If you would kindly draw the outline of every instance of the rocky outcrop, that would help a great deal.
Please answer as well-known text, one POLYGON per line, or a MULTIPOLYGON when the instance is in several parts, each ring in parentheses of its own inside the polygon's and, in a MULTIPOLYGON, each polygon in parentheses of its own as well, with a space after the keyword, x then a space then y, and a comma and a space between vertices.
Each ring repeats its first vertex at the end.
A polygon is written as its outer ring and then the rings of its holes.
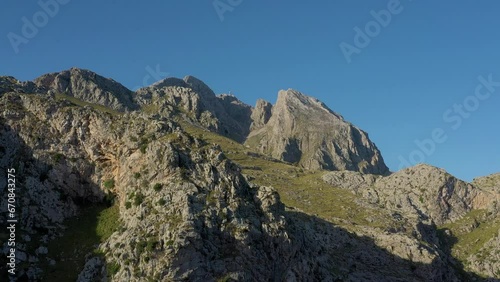
POLYGON ((477 197, 474 199, 473 204, 474 209, 482 209, 489 208, 493 205, 500 205, 500 173, 496 173, 488 176, 480 177, 474 179, 472 184, 475 188, 481 190, 477 197))
POLYGON ((371 142, 366 133, 346 121, 339 115, 335 113, 318 100, 293 90, 280 90, 276 104, 272 109, 272 114, 265 126, 251 132, 245 143, 263 153, 269 154, 275 158, 292 163, 297 163, 301 166, 308 169, 345 170, 359 171, 364 173, 387 174, 388 170, 377 147, 371 142))
POLYGON ((251 131, 256 130, 264 126, 269 120, 271 116, 272 112, 272 104, 264 100, 258 98, 255 108, 252 110, 251 117, 252 122, 250 128, 251 131))
POLYGON ((408 215, 413 215, 425 219, 431 219, 437 224, 441 224, 459 219, 473 208, 475 199, 483 196, 482 192, 470 184, 456 178, 441 169, 427 165, 423 164, 404 169, 385 177, 381 177, 373 175, 365 175, 354 172, 331 172, 324 175, 323 180, 334 186, 349 189, 374 203, 384 206, 389 209, 396 210, 408 215))
POLYGON ((226 136, 277 159, 297 164, 308 169, 347 170, 360 171, 365 173, 386 174, 388 170, 377 148, 369 139, 366 133, 346 121, 339 115, 330 110, 320 101, 293 90, 281 91, 275 106, 263 100, 258 100, 255 108, 250 107, 232 95, 224 94, 217 96, 203 81, 188 75, 182 80, 174 78, 167 78, 151 86, 138 90, 136 101, 145 108, 152 109, 165 116, 174 116, 176 108, 181 109, 185 117, 209 130, 226 136))
MULTIPOLYGON (((405 258, 393 255, 388 245, 383 249, 369 237, 359 237, 318 218, 297 212, 287 212, 273 188, 253 185, 240 174, 240 168, 227 159, 218 145, 209 145, 185 133, 174 124, 160 117, 135 112, 128 114, 110 115, 89 107, 76 107, 71 103, 56 100, 51 96, 7 94, 1 97, 2 105, 8 105, 1 111, 2 137, 2 167, 18 163, 26 191, 19 198, 23 234, 37 235, 43 227, 47 236, 33 236, 28 246, 19 252, 22 261, 30 262, 29 267, 19 272, 20 277, 34 280, 43 277, 45 269, 37 262, 50 260, 47 243, 64 235, 64 220, 78 214, 80 202, 101 202, 113 193, 119 205, 123 226, 100 245, 104 258, 90 255, 77 281, 105 281, 106 268, 117 265, 111 281, 175 280, 206 281, 225 279, 249 281, 255 280, 322 281, 358 281, 363 279, 396 281, 413 277, 417 280, 434 280, 438 277, 454 278, 454 273, 439 253, 422 249, 418 240, 402 235, 389 235, 381 241, 403 246, 393 250, 405 258), (113 186, 106 185, 111 178, 113 186)), ((20 246, 28 245, 26 239, 19 239, 20 246)), ((0 221, 6 222, 3 214, 0 221)))
MULTIPOLYGON (((83 206, 114 202, 119 210, 118 226, 109 237, 102 238, 97 255, 91 251, 83 254, 85 264, 73 278, 78 281, 233 281, 458 281, 457 274, 437 237, 435 223, 452 223, 473 207, 480 193, 469 184, 458 180, 438 168, 419 166, 386 176, 358 172, 372 170, 381 173, 383 161, 365 133, 348 123, 317 100, 293 91, 281 95, 274 107, 262 100, 254 110, 231 95, 216 96, 204 83, 192 77, 181 79, 169 78, 137 91, 134 102, 141 106, 138 111, 113 112, 87 103, 77 104, 67 96, 55 96, 46 92, 63 83, 65 75, 38 80, 42 94, 25 94, 27 85, 6 77, 1 87, 9 90, 0 95, 0 167, 16 167, 20 189, 17 200, 19 216, 18 237, 19 280, 42 280, 53 265, 57 265, 50 242, 57 242, 66 236, 68 222, 81 213, 83 206), (355 204, 389 214, 390 221, 367 221, 367 226, 342 219, 342 225, 332 224, 330 218, 321 218, 284 205, 274 188, 252 184, 241 172, 241 168, 226 157, 221 147, 189 134, 175 120, 185 118, 218 132, 234 128, 241 138, 251 126, 255 132, 270 130, 293 140, 284 143, 280 157, 287 160, 302 156, 297 162, 307 167, 315 159, 309 148, 319 144, 335 144, 341 148, 334 152, 325 145, 322 152, 331 159, 332 169, 352 169, 325 173, 324 180, 360 195, 355 204), (47 90, 44 82, 51 81, 47 90)), ((498 236, 483 244, 485 254, 469 259, 472 268, 495 278, 498 236), (483 255, 490 261, 482 264, 483 255)), ((61 87, 78 93, 93 92, 91 85, 100 79, 76 73, 88 81, 77 87, 61 87)), ((286 166, 287 173, 298 173, 299 168, 272 161, 272 169, 280 172, 280 165, 286 166)), ((498 217, 496 205, 491 204, 485 220, 498 217)), ((107 97, 117 93, 98 88, 93 94, 107 97)), ((5 193, 5 170, 0 170, 0 192, 5 193)), ((101 99, 91 95, 78 98, 94 104, 101 99)), ((5 273, 5 255, 0 256, 0 272, 5 273)), ((0 200, 0 207, 5 211, 7 200, 6 196, 0 200)), ((283 145, 274 136, 267 144, 283 145)), ((9 247, 2 241, 1 252, 6 253, 9 247)), ((4 212, 0 217, 0 223, 5 224, 7 219, 4 212)), ((485 191, 497 185, 483 184, 485 191)), ((315 190, 317 183, 305 183, 315 190)), ((63 250, 73 256, 78 252, 63 250)))
POLYGON ((202 81, 192 76, 187 76, 182 80, 175 78, 167 78, 151 86, 143 88, 138 90, 136 99, 143 108, 151 108, 158 113, 165 116, 172 116, 181 108, 185 118, 197 123, 209 130, 231 138, 239 142, 243 142, 248 134, 251 121, 250 117, 251 113, 251 107, 238 100, 235 96, 225 94, 218 96, 202 81))
POLYGON ((42 87, 57 94, 65 94, 87 102, 102 105, 119 111, 123 111, 136 109, 136 105, 133 101, 133 92, 128 89, 119 83, 111 79, 103 77, 91 71, 75 68, 55 73, 46 74, 33 80, 38 87, 42 87))
POLYGON ((31 81, 23 82, 20 81, 13 77, 9 76, 0 76, 0 95, 1 95, 8 92, 23 93, 42 93, 44 89, 41 89, 31 81))
POLYGON ((246 104, 239 100, 236 96, 229 94, 220 94, 218 98, 222 106, 230 117, 239 125, 241 132, 243 138, 239 141, 242 142, 245 137, 249 134, 249 131, 252 120, 251 118, 253 110, 252 107, 246 104))

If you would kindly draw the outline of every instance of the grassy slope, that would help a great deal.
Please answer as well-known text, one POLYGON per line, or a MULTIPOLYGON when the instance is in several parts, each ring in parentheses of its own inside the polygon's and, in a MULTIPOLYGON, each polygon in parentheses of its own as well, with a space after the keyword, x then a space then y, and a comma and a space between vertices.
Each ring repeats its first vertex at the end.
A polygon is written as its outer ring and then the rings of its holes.
POLYGON ((98 253, 97 245, 105 240, 120 227, 119 212, 119 206, 116 204, 110 207, 100 206, 93 206, 82 209, 79 215, 75 217, 67 219, 64 225, 67 227, 62 237, 49 242, 48 246, 49 252, 47 256, 57 262, 54 266, 48 264, 48 262, 44 262, 44 269, 46 270, 44 276, 44 281, 75 281, 85 263, 85 256, 90 253, 98 253))
POLYGON ((500 228, 500 218, 487 219, 488 217, 488 211, 484 210, 473 210, 461 219, 451 223, 449 223, 439 227, 439 230, 443 231, 447 229, 451 231, 452 236, 451 249, 451 254, 458 260, 467 266, 467 258, 472 255, 477 254, 484 258, 487 254, 481 253, 489 250, 481 250, 486 243, 497 235, 500 228))
POLYGON ((98 111, 109 113, 113 115, 118 115, 122 113, 102 105, 86 102, 74 97, 64 94, 55 94, 56 100, 66 100, 77 106, 83 107, 85 106, 89 106, 93 108, 98 111))
POLYGON ((356 196, 347 190, 332 187, 320 179, 324 171, 318 171, 314 172, 306 171, 287 163, 268 159, 254 155, 247 147, 232 140, 180 120, 183 129, 194 136, 202 138, 209 143, 219 144, 228 157, 243 168, 243 173, 251 177, 252 182, 260 185, 273 186, 278 192, 282 200, 286 206, 298 209, 308 214, 317 216, 351 230, 356 229, 356 225, 385 228, 390 227, 394 222, 387 212, 377 209, 358 204, 356 196))
MULTIPOLYGON (((264 157, 255 156, 249 148, 225 137, 207 131, 189 123, 180 121, 183 129, 194 136, 200 137, 210 143, 219 144, 228 157, 240 165, 243 169, 243 173, 251 177, 252 182, 261 185, 272 186, 279 192, 281 199, 287 207, 292 207, 300 210, 308 214, 317 216, 351 231, 356 231, 358 225, 386 229, 397 225, 385 209, 367 207, 366 205, 361 206, 357 197, 345 189, 334 188, 322 181, 321 177, 325 171, 309 172, 284 162, 268 160, 264 157)), ((470 255, 479 253, 483 245, 495 236, 500 228, 500 218, 485 220, 486 210, 473 210, 459 221, 438 227, 440 230, 449 229, 455 237, 455 241, 451 247, 451 254, 459 261, 466 265, 466 260, 470 255), (478 226, 469 232, 462 227, 473 224, 475 221, 480 222, 478 226)))
MULTIPOLYGON (((346 190, 332 187, 321 180, 323 171, 309 172, 287 163, 271 160, 253 155, 247 147, 232 140, 183 121, 179 121, 183 128, 192 135, 203 139, 209 143, 219 144, 228 157, 240 165, 243 169, 243 173, 251 177, 253 182, 260 185, 273 186, 279 193, 286 206, 298 209, 308 214, 315 215, 350 230, 356 230, 358 225, 387 229, 396 223, 384 210, 360 205, 356 196, 346 190)), ((55 267, 49 267, 51 270, 48 277, 53 281, 64 281, 78 273, 75 269, 81 269, 84 262, 84 255, 96 249, 95 245, 104 240, 116 229, 119 217, 118 212, 118 206, 106 209, 86 211, 81 221, 68 220, 68 229, 63 237, 49 246, 49 257, 55 258, 58 262, 55 267), (64 250, 78 250, 77 259, 73 259, 74 255, 64 250)), ((453 245, 452 254, 461 261, 470 255, 480 250, 484 243, 494 236, 500 226, 500 221, 484 222, 471 232, 461 232, 460 226, 473 219, 479 213, 485 211, 473 211, 462 220, 440 227, 450 229, 458 241, 453 245)), ((82 101, 76 98, 62 94, 57 94, 56 98, 60 100, 64 99, 77 106, 90 106, 97 110, 115 115, 121 114, 106 107, 82 101)))

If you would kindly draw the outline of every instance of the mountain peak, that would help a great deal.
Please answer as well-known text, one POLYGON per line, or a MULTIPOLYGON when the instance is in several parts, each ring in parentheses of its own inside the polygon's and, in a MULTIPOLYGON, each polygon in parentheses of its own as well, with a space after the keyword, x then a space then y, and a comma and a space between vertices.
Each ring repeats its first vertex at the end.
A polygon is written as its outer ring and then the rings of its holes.
POLYGON ((89 70, 73 67, 70 69, 59 72, 49 73, 41 76, 35 79, 34 83, 38 86, 54 92, 68 95, 90 103, 98 104, 112 108, 119 111, 131 110, 136 108, 132 95, 132 91, 121 84, 112 79, 101 76, 96 73, 89 70))
POLYGON ((199 93, 200 96, 205 97, 215 97, 216 96, 212 89, 201 80, 193 76, 187 75, 189 76, 185 76, 183 80, 189 85, 190 85, 193 90, 199 93))
POLYGON ((277 102, 272 110, 269 120, 264 122, 256 123, 246 142, 249 146, 254 146, 263 153, 269 154, 278 159, 293 163, 297 163, 308 169, 349 170, 379 174, 386 174, 388 170, 378 149, 369 139, 367 134, 358 128, 347 122, 339 115, 334 112, 318 99, 305 95, 295 89, 279 90, 277 102))
POLYGON ((333 111, 327 106, 322 102, 316 98, 306 95, 296 90, 292 89, 286 90, 280 90, 278 93, 278 98, 276 104, 277 108, 281 107, 285 107, 289 109, 302 109, 303 112, 308 108, 318 110, 318 113, 322 112, 328 115, 332 115, 339 119, 343 120, 343 117, 333 111))
POLYGON ((172 86, 185 87, 189 87, 189 86, 184 80, 174 77, 168 77, 156 82, 149 87, 159 88, 172 86))

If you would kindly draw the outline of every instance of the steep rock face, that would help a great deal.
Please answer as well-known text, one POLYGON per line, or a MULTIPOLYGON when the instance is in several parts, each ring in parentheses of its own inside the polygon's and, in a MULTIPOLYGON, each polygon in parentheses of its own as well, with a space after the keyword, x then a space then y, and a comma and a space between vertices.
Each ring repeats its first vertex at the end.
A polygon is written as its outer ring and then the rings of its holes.
POLYGON ((265 126, 251 132, 245 143, 257 149, 263 153, 269 154, 275 158, 293 163, 297 163, 308 169, 346 170, 350 170, 376 174, 386 174, 388 170, 377 147, 369 139, 367 134, 358 128, 347 122, 339 115, 335 113, 318 100, 291 89, 279 91, 277 103, 272 109, 272 114, 265 126))
POLYGON ((417 212, 421 212, 434 220, 436 224, 440 224, 456 220, 460 218, 472 209, 473 199, 477 196, 477 192, 472 185, 456 178, 441 169, 427 165, 417 165, 417 166, 405 169, 389 176, 380 179, 375 186, 379 194, 381 199, 384 199, 388 206, 392 208, 413 209, 417 212))
POLYGON ((272 112, 272 104, 264 100, 258 98, 255 108, 252 110, 251 117, 252 122, 250 128, 251 131, 256 130, 264 126, 269 120, 271 116, 272 112))
MULTIPOLYGON (((78 201, 99 202, 109 193, 116 194, 123 226, 99 247, 106 257, 90 255, 77 281, 106 281, 106 265, 120 265, 111 281, 169 281, 173 280, 212 281, 219 279, 229 279, 245 281, 265 280, 284 281, 358 281, 362 280, 411 281, 434 281, 439 278, 453 281, 455 276, 443 257, 433 249, 424 249, 416 239, 403 235, 389 234, 381 238, 387 249, 382 249, 369 238, 358 237, 323 220, 297 212, 287 212, 273 188, 252 185, 241 175, 240 168, 226 158, 218 146, 211 146, 185 133, 175 125, 161 118, 136 112, 113 115, 88 107, 77 107, 65 101, 57 101, 50 96, 7 94, 0 97, 2 104, 0 138, 1 165, 7 167, 13 164, 20 167, 19 174, 26 190, 19 198, 21 217, 19 230, 34 237, 21 237, 18 242, 25 246, 19 252, 22 262, 30 262, 29 267, 19 272, 22 278, 39 279, 45 272, 38 262, 50 261, 46 252, 35 251, 46 249, 47 243, 64 235, 63 220, 78 214, 78 201), (113 188, 106 188, 103 181, 114 179, 113 188), (46 236, 38 237, 39 232, 47 232, 46 236), (400 246, 391 249, 390 245, 400 246)), ((5 222, 5 214, 1 214, 1 222, 5 222)), ((5 206, 6 201, 4 197, 0 206, 5 206)))
POLYGON ((223 94, 218 97, 203 81, 191 76, 187 76, 182 80, 175 78, 167 78, 151 86, 138 90, 136 100, 143 107, 151 109, 164 116, 175 116, 176 108, 180 108, 188 119, 199 124, 207 129, 246 144, 262 153, 268 154, 275 158, 293 163, 297 163, 308 169, 351 170, 377 174, 386 174, 388 170, 377 148, 369 139, 367 134, 358 128, 347 122, 339 115, 330 110, 322 103, 314 98, 306 96, 294 90, 280 91, 277 103, 274 107, 269 103, 263 100, 258 100, 255 108, 248 106, 232 95, 223 94))
POLYGON ((228 94, 222 94, 217 97, 229 116, 239 125, 241 132, 242 138, 240 142, 249 134, 249 129, 252 121, 251 117, 253 108, 239 100, 236 96, 228 94))
POLYGON ((251 121, 250 117, 251 113, 251 107, 238 100, 235 96, 225 94, 218 96, 202 81, 192 76, 186 76, 183 80, 176 78, 167 78, 151 86, 138 90, 136 99, 141 106, 148 107, 154 106, 157 112, 164 115, 173 115, 176 108, 182 109, 185 113, 187 118, 191 119, 209 130, 231 138, 239 142, 243 142, 248 134, 251 121))
POLYGON ((361 195, 373 203, 383 205, 388 209, 401 211, 405 214, 417 216, 424 220, 430 218, 437 224, 441 224, 459 219, 473 208, 474 199, 483 195, 481 191, 471 185, 452 176, 442 169, 422 164, 405 169, 385 177, 366 175, 354 172, 329 172, 323 176, 323 180, 334 186, 353 190, 357 194, 361 195))
POLYGON ((34 80, 36 85, 52 91, 56 93, 66 94, 87 102, 102 105, 119 111, 132 110, 136 108, 133 98, 133 92, 114 80, 100 76, 93 72, 86 70, 75 68, 68 70, 62 71, 58 73, 52 73, 43 75, 34 80))
POLYGON ((496 173, 488 176, 480 177, 474 179, 472 183, 475 188, 482 190, 479 196, 475 198, 473 204, 475 209, 482 209, 487 208, 496 203, 500 203, 500 173, 496 173))
POLYGON ((31 81, 23 82, 20 81, 13 77, 9 76, 0 76, 0 95, 4 93, 10 92, 23 93, 42 93, 44 89, 41 89, 31 81))

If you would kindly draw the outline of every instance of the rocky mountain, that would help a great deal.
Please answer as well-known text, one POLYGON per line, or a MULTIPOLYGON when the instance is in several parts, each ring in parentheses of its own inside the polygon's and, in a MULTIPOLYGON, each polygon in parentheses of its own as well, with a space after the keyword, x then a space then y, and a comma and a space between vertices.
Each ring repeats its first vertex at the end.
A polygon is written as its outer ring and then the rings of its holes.
POLYGON ((10 76, 0 76, 0 94, 8 92, 25 93, 38 93, 43 92, 43 90, 38 88, 35 83, 31 82, 32 81, 22 82, 10 76))
POLYGON ((272 104, 264 100, 260 99, 258 99, 255 107, 252 111, 251 116, 252 124, 251 122, 250 130, 253 131, 259 129, 265 125, 269 120, 271 116, 272 112, 272 104))
POLYGON ((192 76, 186 76, 183 80, 176 78, 167 78, 152 85, 138 90, 136 98, 140 106, 150 109, 165 116, 171 116, 180 109, 191 122, 195 122, 207 129, 233 139, 242 143, 248 134, 250 123, 251 107, 243 103, 233 96, 229 95, 224 95, 216 96, 214 92, 202 81, 192 76))
POLYGON ((280 90, 276 104, 272 108, 272 113, 265 125, 261 126, 251 132, 245 143, 263 153, 269 154, 275 158, 292 163, 297 163, 301 166, 308 169, 345 170, 359 171, 364 173, 385 174, 389 172, 378 149, 365 132, 344 120, 342 116, 331 111, 328 107, 318 100, 293 90, 280 90))
MULTIPOLYGON (((426 281, 496 281, 500 276, 498 269, 498 183, 495 177, 480 179, 471 184, 458 180, 442 170, 428 166, 417 166, 387 176, 380 153, 366 135, 315 99, 291 90, 281 93, 275 106, 260 99, 254 109, 231 95, 216 95, 201 81, 192 77, 181 79, 169 78, 131 94, 115 83, 83 70, 73 70, 43 76, 34 83, 20 82, 8 76, 0 79, 0 192, 6 194, 6 168, 16 169, 17 267, 15 278, 21 281, 426 281), (263 149, 262 144, 281 146, 277 139, 266 132, 271 130, 297 140, 296 149, 285 148, 279 156, 263 149), (314 163, 313 146, 338 146, 338 151, 323 149, 335 166, 325 168, 306 165, 314 163), (325 136, 305 127, 306 122, 318 123, 325 136), (301 159, 294 164, 286 157, 300 151, 301 159), (263 137, 256 146, 250 143, 259 136, 263 137)), ((0 280, 7 281, 8 234, 1 230, 0 280)), ((1 197, 1 210, 7 209, 7 197, 1 197)), ((0 213, 0 223, 7 224, 7 213, 0 213)))
POLYGON ((132 110, 136 108, 133 98, 133 92, 128 89, 119 83, 111 79, 105 78, 91 71, 75 68, 68 70, 55 73, 45 74, 35 79, 34 82, 38 87, 51 91, 55 93, 68 95, 82 100, 91 103, 99 104, 119 111, 132 110))
POLYGON ((318 100, 293 90, 280 91, 276 105, 272 106, 269 102, 258 100, 255 108, 245 104, 232 95, 223 94, 218 96, 201 80, 188 76, 182 80, 174 78, 168 78, 153 85, 138 91, 139 104, 145 107, 155 106, 154 110, 170 117, 176 107, 180 107, 195 122, 207 129, 228 137, 240 143, 244 143, 259 152, 270 156, 276 159, 297 164, 307 169, 314 170, 320 169, 333 170, 351 170, 377 174, 385 174, 389 172, 378 149, 365 132, 344 120, 341 116, 335 113, 318 100), (313 128, 308 124, 316 124, 313 128))
POLYGON ((500 180, 498 174, 475 179, 472 184, 459 180, 442 169, 422 164, 405 169, 385 177, 374 175, 368 175, 350 171, 336 172, 328 172, 322 177, 325 182, 336 187, 347 189, 371 203, 378 205, 409 218, 415 218, 419 221, 431 220, 435 224, 442 226, 442 230, 454 239, 447 238, 442 244, 459 245, 453 249, 455 256, 460 258, 472 270, 485 276, 498 276, 500 268, 499 254, 500 250, 499 238, 500 232, 500 216, 498 203, 500 202, 500 180), (455 236, 460 236, 463 241, 457 244, 455 236), (471 246, 476 249, 472 251, 471 246))
POLYGON ((429 165, 422 164, 404 169, 385 177, 370 175, 347 171, 326 173, 323 177, 324 181, 332 185, 352 190, 355 193, 366 198, 369 202, 382 205, 393 210, 397 210, 406 214, 412 214, 423 219, 431 219, 437 224, 442 224, 460 219, 473 208, 480 209, 492 204, 496 199, 486 192, 454 177, 443 170, 429 165))

